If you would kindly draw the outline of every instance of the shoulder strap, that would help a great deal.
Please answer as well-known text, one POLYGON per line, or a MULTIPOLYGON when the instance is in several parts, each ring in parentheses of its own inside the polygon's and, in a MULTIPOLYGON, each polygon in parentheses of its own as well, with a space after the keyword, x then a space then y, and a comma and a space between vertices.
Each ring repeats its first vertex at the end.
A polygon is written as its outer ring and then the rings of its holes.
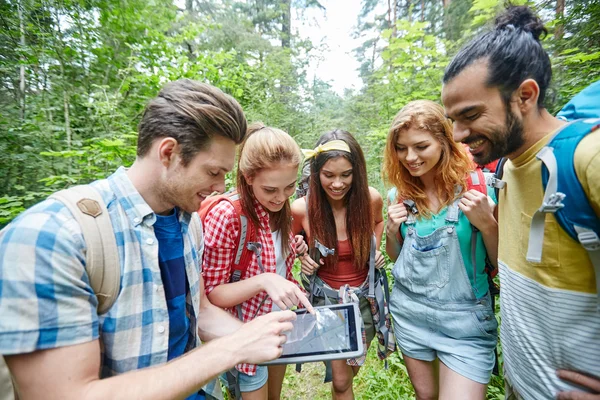
POLYGON ((121 271, 117 245, 112 225, 108 211, 100 194, 90 185, 80 185, 54 193, 51 197, 63 203, 71 212, 81 227, 86 245, 86 262, 85 267, 89 277, 90 284, 96 295, 98 300, 97 314, 106 313, 114 303, 120 290, 121 271))
POLYGON ((595 270, 597 291, 600 300, 600 218, 596 215, 576 174, 574 163, 574 156, 575 150, 582 139, 593 131, 600 128, 600 119, 586 119, 573 121, 557 132, 547 145, 539 151, 536 157, 542 161, 542 180, 544 187, 544 196, 542 204, 532 218, 528 245, 527 260, 531 262, 541 262, 545 222, 545 213, 552 213, 561 227, 586 250, 595 270))
POLYGON ((257 240, 257 235, 254 225, 244 213, 240 200, 239 194, 235 192, 227 195, 229 200, 233 206, 240 222, 240 233, 236 242, 236 252, 232 269, 232 273, 231 282, 237 282, 244 276, 245 272, 252 260, 253 253, 259 258, 261 254, 261 247, 257 240))
POLYGON ((482 193, 487 195, 487 189, 485 176, 481 168, 477 168, 474 170, 469 172, 467 179, 467 190, 474 189, 482 193))
POLYGON ((506 183, 502 180, 503 174, 503 170, 507 159, 503 157, 498 160, 496 167, 495 173, 489 176, 486 180, 487 185, 494 188, 496 199, 496 201, 499 201, 499 190, 504 188, 506 183))
POLYGON ((194 241, 198 255, 199 262, 202 263, 202 257, 204 248, 203 235, 203 230, 202 226, 201 221, 197 213, 193 213, 191 216, 189 227, 188 229, 191 231, 194 241))
POLYGON ((257 234, 253 223, 250 222, 245 214, 240 201, 240 196, 236 191, 216 196, 204 200, 198 213, 203 222, 210 210, 222 201, 227 201, 232 205, 240 223, 240 233, 236 239, 235 244, 235 248, 234 261, 231 267, 232 271, 231 282, 236 282, 241 279, 252 260, 253 253, 260 257, 260 243, 256 242, 257 234))
MULTIPOLYGON (((474 189, 486 195, 487 195, 487 190, 486 177, 484 173, 481 168, 477 168, 474 170, 469 172, 469 176, 467 178, 467 190, 474 189)), ((473 268, 473 281, 475 286, 477 282, 477 260, 476 256, 477 234, 479 231, 475 226, 471 224, 470 248, 472 268, 473 268)))

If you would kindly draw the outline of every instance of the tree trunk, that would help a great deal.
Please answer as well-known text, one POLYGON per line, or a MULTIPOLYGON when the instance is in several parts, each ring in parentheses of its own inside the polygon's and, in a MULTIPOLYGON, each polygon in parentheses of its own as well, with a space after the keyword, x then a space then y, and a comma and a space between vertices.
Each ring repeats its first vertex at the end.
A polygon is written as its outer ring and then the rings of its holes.
MULTIPOLYGON (((25 100, 25 60, 23 55, 20 56, 19 81, 19 93, 20 115, 20 119, 24 121, 25 115, 25 109, 26 105, 25 100)), ((20 36, 20 40, 21 52, 23 52, 25 48, 26 43, 25 38, 24 19, 23 10, 23 0, 22 0, 17 4, 19 22, 20 36)))
POLYGON ((425 0, 421 0, 421 17, 420 21, 423 22, 425 21, 425 0))
POLYGON ((291 0, 281 0, 282 14, 282 21, 281 40, 281 44, 282 48, 288 49, 290 48, 291 30, 291 0))
POLYGON ((449 6, 451 2, 451 0, 442 0, 443 6, 445 8, 449 6))
POLYGON ((395 38, 397 35, 397 14, 398 4, 398 0, 394 0, 393 15, 392 38, 393 37, 395 38))
POLYGON ((556 19, 557 19, 561 20, 556 24, 554 35, 555 39, 560 39, 563 37, 564 33, 564 27, 562 21, 562 17, 564 16, 565 4, 565 0, 557 0, 556 3, 556 7, 555 11, 556 15, 556 19))
POLYGON ((388 29, 392 28, 392 21, 391 16, 392 12, 391 7, 391 0, 388 0, 388 8, 387 15, 388 29))

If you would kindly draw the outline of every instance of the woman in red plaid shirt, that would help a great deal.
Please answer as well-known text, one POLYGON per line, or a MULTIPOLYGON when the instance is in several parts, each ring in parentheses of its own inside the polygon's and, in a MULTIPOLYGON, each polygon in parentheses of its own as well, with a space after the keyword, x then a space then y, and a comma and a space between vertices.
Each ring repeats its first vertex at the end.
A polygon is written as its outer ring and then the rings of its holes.
MULTIPOLYGON (((305 151, 305 155, 310 161, 310 173, 308 197, 298 199, 292 204, 293 224, 292 228, 294 232, 305 231, 311 244, 317 241, 330 249, 335 249, 334 254, 320 259, 320 266, 307 254, 301 255, 302 271, 306 276, 317 275, 313 278, 335 290, 347 285, 351 287, 361 287, 368 277, 368 263, 372 237, 375 233, 377 249, 379 248, 384 226, 382 213, 383 201, 381 195, 373 188, 368 186, 365 158, 359 144, 350 133, 338 130, 322 134, 314 150, 305 151)), ((356 360, 335 360, 331 362, 332 370, 332 395, 334 399, 353 399, 352 383, 362 361, 356 360)), ((365 325, 367 346, 376 334, 369 301, 362 297, 360 301, 361 314, 365 325)), ((376 250, 376 267, 380 268, 385 263, 381 251, 376 250)), ((325 300, 315 296, 315 305, 321 304, 325 300)))
MULTIPOLYGON (((291 272, 296 252, 296 242, 304 244, 301 237, 295 238, 291 229, 291 214, 289 198, 295 191, 298 170, 302 157, 300 149, 291 136, 281 130, 254 123, 249 128, 247 137, 240 147, 237 175, 237 188, 242 208, 250 223, 254 224, 257 241, 263 246, 260 259, 254 255, 244 274, 238 282, 230 282, 237 238, 240 233, 240 222, 232 203, 223 200, 210 210, 204 220, 205 247, 203 261, 203 274, 206 292, 212 304, 235 312, 236 306, 241 305, 242 320, 246 322, 272 311, 289 308, 301 304, 313 310, 291 272)), ((238 381, 243 400, 266 399, 279 399, 286 365, 269 367, 243 364, 235 367, 239 372, 238 381)))

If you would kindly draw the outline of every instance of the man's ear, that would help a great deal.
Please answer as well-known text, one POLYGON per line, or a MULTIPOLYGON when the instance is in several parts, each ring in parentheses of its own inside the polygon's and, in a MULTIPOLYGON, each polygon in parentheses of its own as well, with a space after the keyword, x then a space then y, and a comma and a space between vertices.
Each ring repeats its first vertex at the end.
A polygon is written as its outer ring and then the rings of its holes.
POLYGON ((159 160, 163 166, 168 167, 179 157, 179 149, 178 143, 175 138, 170 137, 166 137, 159 140, 157 148, 159 160))
POLYGON ((533 110, 537 110, 538 106, 538 100, 540 93, 540 89, 538 83, 533 79, 527 79, 522 82, 515 92, 516 99, 518 108, 519 108, 522 114, 528 114, 533 110))

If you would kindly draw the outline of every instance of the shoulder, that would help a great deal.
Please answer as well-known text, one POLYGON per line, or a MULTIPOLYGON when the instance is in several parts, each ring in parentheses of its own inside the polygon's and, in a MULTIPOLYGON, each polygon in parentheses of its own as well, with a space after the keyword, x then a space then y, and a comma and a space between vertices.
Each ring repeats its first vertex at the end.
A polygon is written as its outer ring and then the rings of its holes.
POLYGON ((292 202, 291 207, 292 215, 296 218, 304 218, 306 215, 306 197, 302 197, 297 199, 292 202))
POLYGON ((370 186, 369 187, 369 193, 371 201, 372 206, 382 207, 383 205, 383 199, 380 193, 374 188, 370 186))
POLYGON ((575 168, 578 174, 581 172, 585 173, 588 168, 593 164, 596 166, 600 161, 600 127, 583 138, 577 147, 574 156, 574 162, 575 168))
POLYGON ((78 247, 84 247, 83 235, 80 227, 75 218, 64 204, 57 200, 53 199, 46 199, 27 210, 21 214, 16 218, 3 230, 1 235, 3 244, 11 243, 18 244, 21 242, 29 242, 36 246, 47 246, 50 244, 45 241, 51 241, 53 247, 60 245, 64 240, 72 243, 78 247), (44 238, 44 241, 39 241, 40 238, 44 238), (37 242, 33 241, 37 238, 37 242), (60 240, 59 244, 56 240, 60 240))
POLYGON ((578 145, 574 155, 574 166, 576 173, 595 212, 600 216, 600 128, 597 128, 595 131, 587 135, 578 145))
POLYGON ((214 238, 218 237, 222 239, 226 237, 235 237, 239 230, 239 217, 236 212, 234 207, 230 201, 222 200, 213 205, 206 215, 202 220, 203 231, 205 239, 209 242, 214 238))
POLYGON ((392 204, 396 202, 397 194, 397 188, 395 187, 390 188, 387 193, 387 198, 388 204, 392 204))
POLYGON ((222 199, 212 206, 212 207, 206 215, 205 220, 206 221, 210 220, 229 221, 232 219, 237 218, 237 214, 235 208, 231 202, 225 199, 222 199))

